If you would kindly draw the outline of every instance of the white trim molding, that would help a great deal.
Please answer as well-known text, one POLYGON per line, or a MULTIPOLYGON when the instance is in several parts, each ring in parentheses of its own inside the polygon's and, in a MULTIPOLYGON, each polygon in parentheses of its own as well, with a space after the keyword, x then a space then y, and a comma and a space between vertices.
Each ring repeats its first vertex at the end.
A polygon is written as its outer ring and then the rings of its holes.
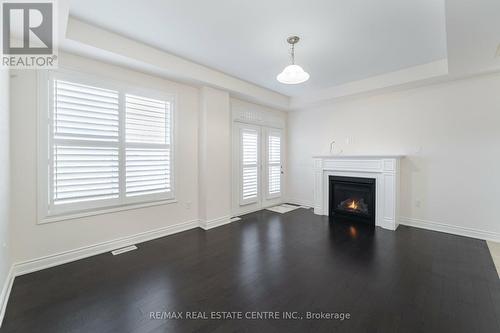
POLYGON ((312 201, 301 199, 293 198, 289 198, 286 200, 284 200, 284 204, 285 203, 293 204, 305 207, 312 208, 314 207, 314 201, 312 201))
POLYGON ((496 242, 500 242, 500 233, 459 226, 438 222, 431 221, 427 220, 408 217, 400 217, 400 224, 403 225, 419 228, 438 232, 442 232, 451 234, 484 240, 492 241, 496 242))
POLYGON ((50 255, 14 264, 14 272, 15 276, 19 276, 25 274, 56 266, 111 251, 117 249, 136 244, 159 238, 198 227, 198 220, 193 220, 164 227, 113 240, 79 248, 50 255))
POLYGON ((44 224, 56 222, 66 220, 78 219, 79 218, 113 213, 115 212, 131 210, 169 204, 178 203, 177 199, 172 199, 170 200, 163 200, 143 203, 131 204, 124 205, 111 208, 96 209, 91 211, 64 215, 59 216, 55 216, 39 219, 36 224, 44 224))
POLYGON ((314 213, 318 215, 329 215, 329 177, 334 176, 357 177, 370 178, 375 179, 376 183, 375 207, 375 225, 390 230, 397 230, 399 219, 399 197, 400 159, 403 157, 399 155, 354 156, 340 155, 330 155, 326 156, 314 156, 314 213))
POLYGON ((2 325, 9 297, 12 289, 13 283, 15 277, 14 272, 14 266, 12 265, 8 273, 0 294, 0 328, 2 325))
POLYGON ((199 220, 199 227, 203 229, 203 230, 207 230, 221 226, 226 224, 231 223, 231 217, 229 216, 224 216, 219 218, 208 220, 199 220))
POLYGON ((409 87, 424 83, 439 82, 447 78, 449 73, 448 66, 448 59, 444 58, 439 60, 411 67, 409 67, 375 76, 330 87, 310 93, 292 97, 290 99, 290 109, 295 110, 302 109, 342 98, 364 94, 371 92, 384 92, 390 89, 409 87))

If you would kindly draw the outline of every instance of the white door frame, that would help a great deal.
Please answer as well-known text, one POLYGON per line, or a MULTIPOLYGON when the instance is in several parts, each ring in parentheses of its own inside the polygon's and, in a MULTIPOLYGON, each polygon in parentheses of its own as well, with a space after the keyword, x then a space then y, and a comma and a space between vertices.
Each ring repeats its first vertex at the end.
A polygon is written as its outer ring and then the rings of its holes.
POLYGON ((283 129, 269 126, 263 126, 235 121, 233 124, 233 131, 232 146, 233 153, 232 164, 232 215, 236 216, 248 213, 279 204, 283 203, 284 183, 284 179, 282 171, 280 174, 280 193, 276 195, 268 195, 268 156, 269 152, 268 141, 269 134, 278 134, 280 138, 280 157, 281 171, 283 167, 284 155, 283 129), (245 128, 257 130, 259 134, 258 143, 258 161, 258 195, 256 202, 241 203, 242 196, 241 193, 241 130, 245 128))

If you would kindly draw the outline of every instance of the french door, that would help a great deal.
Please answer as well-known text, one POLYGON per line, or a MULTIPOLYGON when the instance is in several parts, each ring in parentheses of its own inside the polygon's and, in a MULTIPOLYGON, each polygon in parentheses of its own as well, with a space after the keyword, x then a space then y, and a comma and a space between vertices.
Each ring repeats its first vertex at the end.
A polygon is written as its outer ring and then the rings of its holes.
POLYGON ((236 215, 260 209, 264 207, 275 205, 281 202, 283 187, 283 174, 282 170, 283 146, 282 130, 273 128, 240 123, 235 123, 233 134, 233 213, 236 215))

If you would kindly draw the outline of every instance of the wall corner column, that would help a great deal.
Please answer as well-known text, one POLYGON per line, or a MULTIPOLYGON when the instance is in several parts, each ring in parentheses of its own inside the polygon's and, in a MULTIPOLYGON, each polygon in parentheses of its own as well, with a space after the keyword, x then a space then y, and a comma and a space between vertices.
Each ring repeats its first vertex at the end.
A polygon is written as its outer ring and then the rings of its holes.
POLYGON ((231 216, 231 125, 230 98, 228 92, 209 87, 201 87, 200 94, 199 141, 199 212, 200 226, 205 230, 229 223, 231 216))

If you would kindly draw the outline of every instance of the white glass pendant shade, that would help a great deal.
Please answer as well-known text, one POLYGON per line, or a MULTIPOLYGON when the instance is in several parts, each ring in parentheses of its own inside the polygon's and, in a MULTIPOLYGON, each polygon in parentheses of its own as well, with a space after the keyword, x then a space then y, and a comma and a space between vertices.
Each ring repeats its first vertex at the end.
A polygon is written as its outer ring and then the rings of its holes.
POLYGON ((302 67, 298 65, 293 64, 286 67, 285 68, 281 73, 277 75, 277 80, 282 83, 287 84, 299 84, 304 82, 308 80, 310 76, 307 72, 304 71, 302 67))

